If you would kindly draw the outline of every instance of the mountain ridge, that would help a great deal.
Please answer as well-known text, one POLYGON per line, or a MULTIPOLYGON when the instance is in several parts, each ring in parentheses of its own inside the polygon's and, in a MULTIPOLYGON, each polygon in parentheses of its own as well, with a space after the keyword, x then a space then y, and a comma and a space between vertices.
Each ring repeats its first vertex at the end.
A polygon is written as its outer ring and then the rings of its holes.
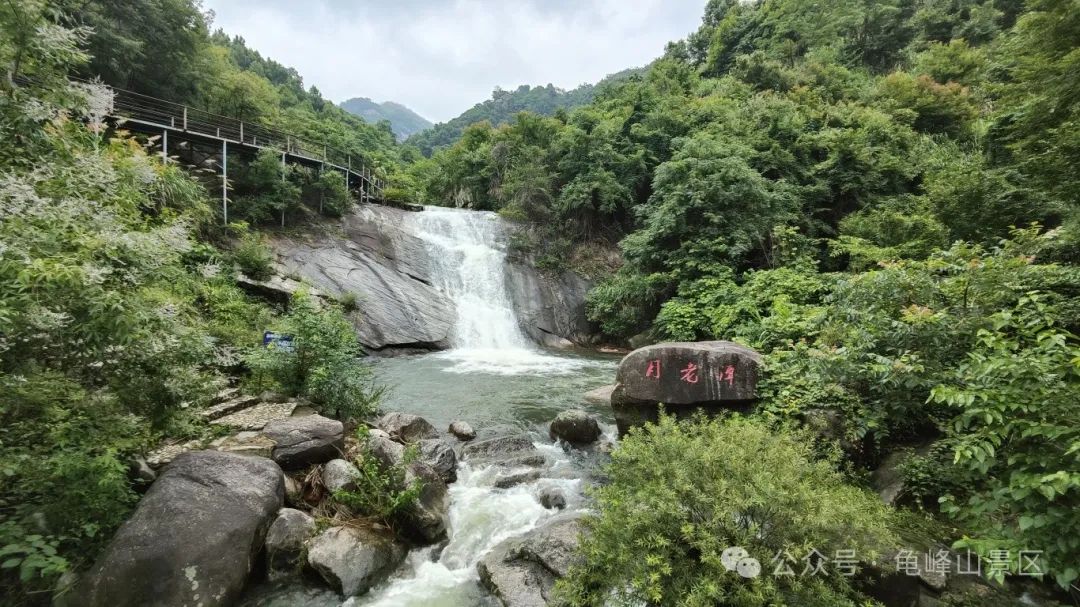
POLYGON ((399 141, 403 141, 410 136, 432 127, 433 123, 403 104, 393 101, 376 102, 367 97, 354 97, 340 103, 339 107, 371 124, 375 124, 383 120, 389 121, 391 129, 399 141))

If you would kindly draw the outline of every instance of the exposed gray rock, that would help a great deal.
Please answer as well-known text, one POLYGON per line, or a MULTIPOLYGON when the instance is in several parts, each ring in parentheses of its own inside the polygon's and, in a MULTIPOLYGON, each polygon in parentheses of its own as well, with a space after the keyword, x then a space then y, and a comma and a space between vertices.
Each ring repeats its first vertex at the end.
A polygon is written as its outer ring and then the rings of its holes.
POLYGON ((382 430, 388 433, 391 438, 399 442, 409 444, 418 442, 424 439, 430 439, 439 437, 438 431, 422 417, 416 415, 397 412, 393 412, 385 415, 377 422, 377 426, 382 430))
POLYGON ((407 230, 408 211, 381 206, 363 205, 346 214, 338 225, 328 226, 326 233, 303 237, 278 236, 270 242, 277 255, 282 273, 298 275, 335 298, 347 292, 356 294, 363 312, 353 317, 360 342, 367 348, 378 349, 398 345, 417 345, 438 349, 445 349, 456 315, 452 301, 443 293, 432 286, 435 281, 425 243, 407 230))
POLYGON ((321 473, 321 481, 328 491, 333 492, 345 489, 351 490, 356 488, 355 480, 359 473, 354 465, 343 459, 335 459, 326 463, 323 467, 321 473))
POLYGON ((542 471, 533 469, 534 470, 519 470, 503 474, 495 478, 493 485, 497 488, 504 489, 513 487, 522 484, 534 481, 540 478, 542 471))
POLYGON ((191 451, 178 456, 162 473, 79 584, 80 604, 91 607, 141 607, 147 605, 201 605, 211 607, 235 604, 263 542, 266 531, 283 502, 284 484, 281 468, 271 460, 215 451, 191 451))
POLYGON ((287 576, 300 570, 305 543, 316 531, 316 521, 309 515, 299 510, 288 508, 282 508, 268 530, 265 542, 268 577, 272 580, 287 576))
POLYGON ((598 423, 595 418, 580 410, 566 410, 559 413, 550 425, 549 431, 552 438, 558 438, 574 445, 583 445, 592 443, 599 437, 601 432, 598 423))
POLYGON ((491 438, 466 445, 463 450, 463 454, 466 459, 479 458, 489 458, 499 456, 508 456, 530 451, 534 449, 533 441, 527 434, 518 434, 491 438))
POLYGON ((384 431, 378 428, 368 428, 368 437, 376 437, 390 439, 390 435, 384 431))
POLYGON ((457 459, 453 446, 443 439, 425 439, 419 442, 419 452, 420 460, 427 464, 438 473, 445 483, 451 483, 457 480, 457 459))
POLYGON ((342 527, 331 527, 307 542, 307 563, 330 585, 345 596, 352 596, 364 593, 372 586, 388 576, 405 557, 406 550, 390 533, 364 528, 342 527))
POLYGON ((584 394, 583 399, 586 403, 601 405, 609 405, 611 401, 611 397, 612 393, 615 388, 615 384, 609 384, 611 385, 602 386, 589 391, 584 394))
POLYGON ((530 466, 535 467, 546 465, 546 457, 535 449, 531 438, 523 433, 517 435, 502 436, 471 443, 465 446, 463 450, 463 457, 475 466, 494 465, 513 468, 530 466))
POLYGON ((528 336, 538 343, 552 347, 564 347, 588 344, 595 327, 586 319, 585 298, 593 283, 570 271, 555 274, 538 272, 532 264, 519 261, 512 261, 505 266, 505 276, 507 288, 521 327, 528 336))
POLYGON ((265 280, 257 280, 242 274, 236 277, 237 286, 252 295, 283 305, 288 305, 296 292, 304 287, 312 297, 324 297, 324 294, 301 282, 285 276, 275 275, 265 280))
POLYGON ((466 422, 462 421, 453 421, 448 428, 448 432, 460 440, 465 442, 470 441, 476 438, 476 433, 472 426, 466 422))
POLYGON ((448 523, 449 496, 446 484, 435 470, 422 462, 417 461, 408 465, 404 479, 407 486, 418 480, 423 484, 418 500, 405 509, 401 516, 406 534, 416 541, 427 544, 436 543, 445 537, 448 523))
POLYGON ((402 463, 404 459, 405 447, 391 439, 380 436, 371 436, 368 441, 368 453, 373 457, 381 464, 383 468, 391 468, 402 463))
POLYGON ((479 562, 477 568, 483 585, 487 588, 507 607, 546 607, 552 600, 552 591, 557 580, 565 575, 574 561, 582 526, 578 515, 560 515, 544 525, 519 538, 512 538, 499 544, 479 562))
POLYGON ((754 402, 762 356, 748 348, 728 341, 707 341, 702 342, 669 342, 647 346, 633 351, 620 361, 616 386, 611 395, 611 404, 620 435, 624 434, 633 426, 657 420, 658 404, 663 403, 669 413, 680 417, 699 409, 707 413, 727 409, 744 409, 754 402))
POLYGON ((566 506, 566 498, 564 493, 560 488, 554 487, 545 487, 540 490, 538 494, 538 499, 541 505, 548 509, 556 509, 563 510, 566 506))
POLYGON ((337 458, 344 450, 343 426, 341 422, 318 415, 296 416, 268 423, 262 433, 276 443, 271 457, 285 469, 293 469, 321 463, 337 458))

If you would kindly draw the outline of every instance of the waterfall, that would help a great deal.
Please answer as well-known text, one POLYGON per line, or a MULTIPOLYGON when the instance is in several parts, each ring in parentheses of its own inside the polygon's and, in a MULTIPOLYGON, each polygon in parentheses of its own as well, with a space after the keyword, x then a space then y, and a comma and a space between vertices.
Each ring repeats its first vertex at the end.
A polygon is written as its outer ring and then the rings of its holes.
POLYGON ((572 372, 584 365, 582 360, 542 353, 526 336, 519 325, 507 287, 504 268, 508 238, 501 219, 495 213, 426 206, 425 211, 410 214, 406 220, 412 233, 426 244, 434 285, 452 300, 456 309, 456 320, 451 337, 451 350, 439 355, 456 363, 446 371, 460 373, 478 372, 511 375, 525 373, 562 374, 572 372))
POLYGON ((506 236, 496 213, 430 208, 413 216, 417 236, 426 242, 436 285, 453 299, 458 315, 451 344, 455 349, 484 350, 531 349, 531 345, 520 328, 505 284, 504 269, 506 254, 506 236))

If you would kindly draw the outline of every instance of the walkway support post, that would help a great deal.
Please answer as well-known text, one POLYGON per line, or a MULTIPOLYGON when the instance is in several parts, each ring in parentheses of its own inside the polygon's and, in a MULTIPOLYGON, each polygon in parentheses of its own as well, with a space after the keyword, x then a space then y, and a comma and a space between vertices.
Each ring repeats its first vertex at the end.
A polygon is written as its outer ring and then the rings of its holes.
MULTIPOLYGON (((281 159, 282 173, 281 171, 282 183, 284 184, 287 178, 286 175, 286 153, 282 151, 281 159)), ((283 201, 281 216, 281 227, 285 228, 285 212, 287 203, 283 201)))
POLYGON ((222 177, 222 195, 223 217, 224 225, 228 226, 228 211, 227 188, 227 141, 222 141, 222 168, 223 172, 222 177))
POLYGON ((163 164, 168 164, 168 131, 166 128, 163 132, 162 147, 162 151, 161 155, 163 164))

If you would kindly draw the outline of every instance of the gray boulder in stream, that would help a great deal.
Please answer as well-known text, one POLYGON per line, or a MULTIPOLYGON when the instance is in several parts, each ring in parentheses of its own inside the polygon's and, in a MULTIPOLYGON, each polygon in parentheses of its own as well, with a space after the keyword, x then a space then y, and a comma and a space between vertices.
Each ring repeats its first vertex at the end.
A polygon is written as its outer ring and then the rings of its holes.
POLYGON ((598 423, 595 418, 580 410, 567 410, 559 413, 550 425, 549 431, 552 438, 557 438, 574 445, 584 445, 594 443, 601 433, 598 423))
POLYGON ((378 428, 388 433, 391 438, 399 442, 407 444, 415 443, 425 439, 437 438, 440 433, 426 420, 418 415, 396 412, 388 413, 378 420, 377 424, 378 428))
POLYGON ((287 576, 299 571, 305 543, 316 531, 316 522, 311 516, 302 511, 290 508, 282 508, 268 530, 265 542, 268 577, 272 580, 287 576))
POLYGON ((507 607, 545 607, 551 603, 553 589, 557 580, 565 576, 573 562, 582 527, 580 514, 568 514, 555 517, 545 524, 521 537, 509 539, 499 544, 478 563, 477 568, 482 584, 490 591, 507 607))
POLYGON ((190 451, 180 455, 160 474, 128 521, 124 523, 76 590, 80 605, 91 607, 124 607, 200 605, 207 607, 230 605, 237 601, 263 543, 266 532, 284 501, 284 480, 280 466, 268 459, 214 451, 190 451))
POLYGON ((445 483, 451 483, 457 480, 457 458, 452 445, 444 439, 425 439, 420 442, 419 447, 420 459, 438 473, 445 483))
POLYGON ((307 563, 334 589, 346 596, 362 594, 374 585, 388 576, 405 558, 406 550, 390 533, 372 529, 339 526, 329 528, 307 542, 307 563))
POLYGON ((465 446, 462 451, 464 459, 475 466, 494 465, 507 467, 542 466, 547 462, 545 456, 537 451, 530 437, 525 434, 518 434, 492 438, 471 443, 465 446))
POLYGON ((446 535, 450 500, 447 487, 438 472, 423 462, 416 461, 407 466, 404 480, 407 487, 417 481, 423 485, 418 499, 400 514, 403 524, 403 532, 413 540, 425 544, 433 544, 443 539, 446 535))

